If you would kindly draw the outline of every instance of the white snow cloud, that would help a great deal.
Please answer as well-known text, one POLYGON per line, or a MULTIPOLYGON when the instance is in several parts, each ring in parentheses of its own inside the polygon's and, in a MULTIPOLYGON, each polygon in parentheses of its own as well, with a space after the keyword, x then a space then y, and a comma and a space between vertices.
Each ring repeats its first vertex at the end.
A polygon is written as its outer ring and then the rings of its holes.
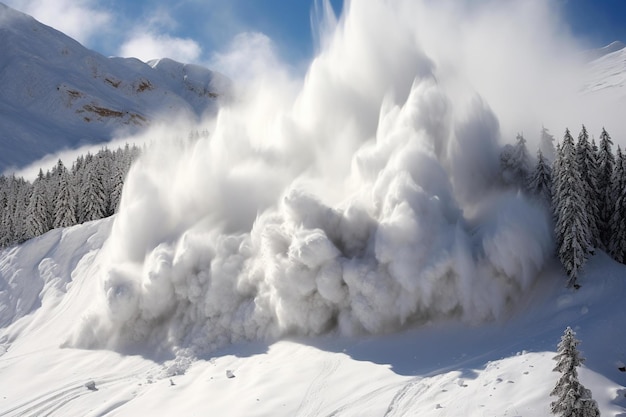
POLYGON ((200 46, 194 39, 175 37, 165 33, 157 33, 149 29, 134 31, 131 36, 123 42, 119 50, 119 55, 125 57, 134 57, 144 61, 148 61, 152 59, 166 58, 170 58, 180 62, 189 63, 199 62, 202 51, 200 46))
POLYGON ((169 58, 186 63, 199 63, 202 53, 202 48, 196 40, 172 35, 180 24, 168 11, 167 7, 157 5, 149 14, 144 16, 141 25, 136 25, 131 29, 119 48, 118 55, 126 57, 134 57, 147 62, 152 59, 169 58))
POLYGON ((59 0, 54 2, 46 0, 6 0, 8 5, 31 15, 40 21, 55 28, 82 43, 87 43, 93 38, 100 35, 104 32, 109 33, 108 27, 113 20, 113 16, 111 12, 93 0, 59 0))
POLYGON ((271 40, 265 35, 261 33, 251 32, 242 32, 234 37, 226 51, 215 53, 211 60, 209 66, 225 74, 240 82, 247 82, 263 74, 268 74, 274 71, 281 71, 282 64, 278 60, 271 40))
MULTIPOLYGON (((182 145, 176 140, 144 156, 130 172, 112 234, 102 255, 101 298, 71 338, 74 345, 125 348, 146 340, 161 348, 187 347, 204 352, 231 342, 296 334, 386 332, 410 323, 454 317, 470 322, 499 318, 522 296, 552 253, 551 222, 544 210, 517 193, 503 191, 497 180, 499 146, 518 130, 539 131, 542 122, 530 107, 557 106, 560 91, 567 109, 573 80, 552 80, 567 69, 573 52, 571 39, 554 28, 559 19, 545 3, 487 2, 459 9, 456 2, 374 1, 351 3, 303 80, 288 79, 289 70, 273 55, 270 41, 260 35, 247 34, 238 39, 232 51, 218 58, 248 82, 249 90, 206 123, 211 137, 182 145), (542 70, 522 66, 531 62, 542 70)), ((562 114, 546 110, 543 116, 560 123, 562 114)), ((186 135, 178 131, 164 134, 174 138, 186 135)))

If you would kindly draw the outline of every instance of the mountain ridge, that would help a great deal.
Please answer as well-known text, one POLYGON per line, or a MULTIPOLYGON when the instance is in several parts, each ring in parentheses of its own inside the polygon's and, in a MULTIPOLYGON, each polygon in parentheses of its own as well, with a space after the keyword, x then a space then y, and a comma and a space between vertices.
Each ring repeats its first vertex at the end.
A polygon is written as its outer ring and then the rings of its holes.
POLYGON ((167 58, 146 63, 134 58, 105 57, 88 49, 64 34, 0 3, 0 46, 3 50, 0 60, 0 84, 4 86, 0 94, 0 123, 3 127, 0 137, 0 142, 3 152, 0 156, 0 171, 12 167, 22 167, 50 153, 87 144, 102 143, 110 140, 120 130, 132 133, 144 128, 154 121, 181 114, 200 119, 204 112, 215 112, 221 98, 229 94, 230 82, 225 76, 200 66, 180 63, 167 58))

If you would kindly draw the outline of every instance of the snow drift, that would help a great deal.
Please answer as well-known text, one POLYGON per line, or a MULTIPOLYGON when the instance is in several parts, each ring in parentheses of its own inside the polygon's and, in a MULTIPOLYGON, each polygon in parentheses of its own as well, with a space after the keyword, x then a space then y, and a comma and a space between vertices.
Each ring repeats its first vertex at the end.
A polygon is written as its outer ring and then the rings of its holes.
MULTIPOLYGON (((472 323, 502 318, 530 286, 552 252, 551 225, 545 210, 515 191, 504 191, 498 181, 499 121, 485 100, 476 94, 481 82, 463 67, 465 60, 451 61, 449 51, 438 52, 428 43, 440 30, 425 25, 426 5, 408 2, 349 2, 336 27, 330 17, 322 27, 330 27, 321 50, 301 83, 288 77, 283 67, 249 77, 241 99, 222 109, 214 121, 207 122, 211 136, 190 142, 174 141, 144 156, 131 170, 117 217, 99 260, 103 266, 99 298, 69 339, 70 346, 127 349, 144 342, 163 349, 189 348, 197 354, 240 340, 276 338, 288 334, 310 335, 333 331, 348 334, 389 332, 407 325, 453 317, 472 323)), ((549 20, 548 5, 536 3, 476 8, 471 16, 482 23, 477 33, 467 24, 443 44, 495 37, 484 23, 514 15, 520 27, 538 17, 549 20)), ((533 37, 522 37, 517 52, 529 53, 533 37)), ((493 24, 505 39, 520 28, 493 24)), ((446 10, 450 26, 461 27, 459 17, 446 10)), ((445 14, 436 9, 427 11, 435 22, 445 14)), ((498 41, 489 53, 507 53, 498 41)), ((277 63, 276 56, 268 56, 266 62, 277 63)), ((565 36, 554 44, 567 44, 565 36)))

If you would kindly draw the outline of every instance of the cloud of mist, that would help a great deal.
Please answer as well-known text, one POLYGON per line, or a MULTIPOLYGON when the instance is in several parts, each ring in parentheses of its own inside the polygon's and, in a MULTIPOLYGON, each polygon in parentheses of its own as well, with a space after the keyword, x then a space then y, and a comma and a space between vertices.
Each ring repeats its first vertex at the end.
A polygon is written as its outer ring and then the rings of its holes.
POLYGON ((245 78, 246 91, 204 124, 212 134, 196 141, 164 141, 163 136, 181 137, 180 132, 152 132, 163 143, 132 166, 110 238, 101 254, 100 297, 73 334, 69 343, 82 347, 130 348, 137 343, 168 349, 183 347, 202 353, 239 340, 268 339, 291 333, 309 335, 333 331, 348 335, 391 331, 409 324, 456 318, 472 323, 502 318, 534 281, 552 251, 551 224, 545 210, 516 192, 503 190, 497 181, 499 148, 510 132, 541 127, 539 116, 558 121, 560 112, 535 115, 534 107, 554 105, 562 88, 565 102, 574 95, 568 80, 551 80, 571 62, 550 54, 557 50, 570 57, 574 41, 550 23, 559 21, 545 2, 497 2, 469 3, 372 0, 348 3, 336 26, 329 26, 322 49, 303 80, 293 79, 272 53, 270 40, 260 35, 242 35, 232 53, 221 58, 245 78), (253 53, 248 69, 244 57, 253 53), (517 68, 524 61, 534 68, 517 68))
POLYGON ((188 38, 182 38, 171 34, 178 26, 176 21, 163 6, 157 6, 149 15, 145 16, 141 25, 135 25, 129 30, 117 52, 118 56, 129 57, 134 57, 146 62, 153 59, 170 58, 180 62, 191 63, 199 62, 202 54, 202 48, 195 40, 188 38))
POLYGON ((134 57, 146 62, 150 60, 165 57, 173 59, 180 62, 197 62, 201 54, 201 48, 197 42, 192 39, 175 37, 167 34, 156 33, 148 29, 146 30, 136 30, 130 38, 126 39, 119 49, 119 55, 125 57, 134 57))

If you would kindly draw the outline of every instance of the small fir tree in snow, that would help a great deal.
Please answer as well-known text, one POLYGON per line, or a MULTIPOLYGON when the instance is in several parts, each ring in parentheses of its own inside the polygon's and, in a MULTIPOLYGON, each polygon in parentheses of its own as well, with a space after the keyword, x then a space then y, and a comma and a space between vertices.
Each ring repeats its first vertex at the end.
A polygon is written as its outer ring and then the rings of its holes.
POLYGON ((576 150, 573 138, 567 128, 555 167, 553 178, 554 184, 553 204, 555 223, 556 221, 555 232, 558 256, 569 277, 568 287, 577 287, 577 279, 589 256, 593 251, 590 229, 585 196, 585 186, 580 174, 576 156, 576 150))
POLYGON ((26 233, 28 239, 39 236, 47 232, 51 226, 51 221, 46 200, 46 193, 44 188, 43 173, 40 171, 40 176, 36 181, 35 179, 33 190, 27 210, 26 219, 26 233))
POLYGON ((584 207, 586 207, 588 218, 588 230, 592 246, 598 247, 600 242, 599 223, 601 223, 600 218, 598 200, 599 202, 599 194, 597 180, 596 176, 599 170, 596 158, 596 153, 589 141, 587 130, 583 124, 576 147, 576 155, 578 171, 581 177, 584 193, 584 207))
POLYGON ((611 192, 614 203, 612 215, 610 222, 611 231, 608 248, 609 254, 617 261, 621 263, 626 263, 626 157, 618 146, 617 154, 611 187, 611 192))
MULTIPOLYGON (((560 176, 560 169, 562 157, 562 153, 560 144, 556 144, 556 155, 552 165, 552 188, 551 192, 552 198, 552 208, 554 216, 554 220, 556 224, 557 218, 557 205, 558 201, 557 196, 559 195, 560 191, 559 187, 560 183, 558 180, 560 176)), ((560 245, 561 242, 557 242, 557 246, 560 245)))
POLYGON ((543 155, 546 160, 551 163, 555 160, 556 156, 556 151, 554 143, 555 139, 553 135, 549 133, 549 130, 542 126, 542 128, 540 139, 540 143, 539 148, 543 155))
POLYGON ((73 191, 70 178, 66 169, 60 175, 60 180, 58 188, 58 193, 55 202, 55 208, 54 227, 69 227, 77 224, 76 217, 73 191))
POLYGON ((575 337, 575 332, 569 327, 567 327, 557 347, 557 354, 554 358, 557 362, 553 371, 562 373, 550 395, 558 398, 551 403, 551 412, 556 415, 562 417, 598 417, 600 414, 596 401, 592 399, 591 391, 587 389, 579 382, 577 369, 584 361, 577 348, 580 342, 575 337))
POLYGON ((126 169, 122 151, 118 150, 116 154, 115 162, 112 166, 110 177, 111 192, 108 210, 109 214, 114 214, 117 210, 119 206, 121 198, 124 182, 124 177, 126 173, 126 169))
POLYGON ((612 192, 613 173, 615 165, 615 158, 610 147, 613 143, 607 131, 603 128, 600 137, 600 144, 597 158, 598 160, 598 171, 597 176, 599 216, 598 226, 602 247, 608 249, 610 245, 611 232, 612 228, 610 224, 613 214, 615 202, 612 192))
POLYGON ((95 159, 94 162, 86 166, 83 176, 80 202, 81 208, 83 214, 82 221, 90 221, 100 219, 106 217, 108 206, 105 189, 103 182, 103 178, 98 159, 95 159))
POLYGON ((542 151, 538 149, 537 156, 537 163, 535 168, 530 177, 528 187, 529 192, 549 207, 552 201, 552 169, 547 161, 544 157, 542 151))

